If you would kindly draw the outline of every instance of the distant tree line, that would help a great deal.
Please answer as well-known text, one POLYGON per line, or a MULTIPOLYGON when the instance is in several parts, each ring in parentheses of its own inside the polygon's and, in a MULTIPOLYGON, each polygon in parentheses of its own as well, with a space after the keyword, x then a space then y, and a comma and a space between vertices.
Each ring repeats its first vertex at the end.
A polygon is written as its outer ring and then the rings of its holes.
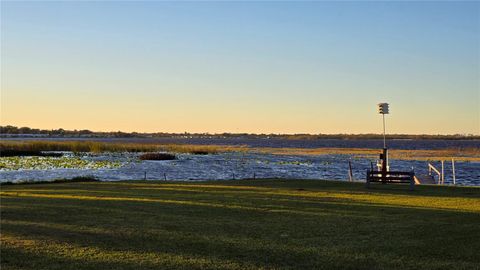
MULTIPOLYGON (((4 137, 15 136, 30 136, 53 137, 96 137, 119 138, 149 138, 172 137, 211 138, 257 138, 261 139, 274 138, 280 139, 303 140, 332 139, 383 139, 383 134, 261 134, 239 133, 221 133, 217 134, 201 133, 169 133, 161 132, 149 133, 127 132, 118 131, 112 132, 102 132, 86 130, 74 130, 54 129, 50 130, 25 127, 19 127, 9 125, 5 126, 0 126, 0 136, 4 137)), ((470 140, 479 140, 480 136, 469 134, 441 135, 431 135, 391 134, 386 137, 392 139, 425 139, 470 140)))
POLYGON ((136 133, 128 133, 119 131, 115 132, 96 132, 88 130, 65 130, 61 128, 59 129, 45 130, 47 129, 38 129, 26 127, 19 127, 9 125, 5 126, 0 126, 0 134, 4 135, 7 134, 14 135, 12 134, 21 135, 43 135, 57 137, 77 137, 75 136, 82 137, 136 137, 136 133))

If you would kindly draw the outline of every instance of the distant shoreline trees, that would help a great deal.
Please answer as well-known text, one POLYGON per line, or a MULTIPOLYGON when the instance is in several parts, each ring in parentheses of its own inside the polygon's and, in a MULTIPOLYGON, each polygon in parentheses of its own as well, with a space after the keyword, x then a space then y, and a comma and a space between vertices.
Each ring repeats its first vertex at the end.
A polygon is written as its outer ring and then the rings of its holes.
MULTIPOLYGON (((184 138, 248 138, 269 139, 273 138, 280 139, 303 140, 334 139, 356 139, 360 140, 369 139, 382 139, 383 134, 261 134, 239 133, 222 133, 218 134, 200 133, 172 133, 160 132, 150 133, 128 132, 117 131, 113 132, 104 132, 85 130, 77 130, 53 129, 51 130, 26 127, 19 127, 8 125, 6 126, 0 126, 0 137, 63 137, 72 138, 76 137, 109 138, 159 138, 163 137, 184 138)), ((480 140, 480 136, 469 134, 441 135, 413 134, 391 134, 386 136, 390 139, 419 140, 433 139, 444 140, 480 140)))

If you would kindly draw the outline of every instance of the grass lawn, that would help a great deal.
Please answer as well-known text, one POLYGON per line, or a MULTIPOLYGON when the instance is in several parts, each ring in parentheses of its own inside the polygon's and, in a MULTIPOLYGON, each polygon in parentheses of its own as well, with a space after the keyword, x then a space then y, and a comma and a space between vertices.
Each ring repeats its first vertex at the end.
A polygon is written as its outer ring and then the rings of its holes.
POLYGON ((1 269, 256 269, 480 269, 480 188, 421 186, 411 193, 406 186, 390 185, 375 185, 367 191, 362 184, 328 181, 290 180, 243 180, 187 183, 149 181, 69 183, 13 185, 1 186, 1 269))

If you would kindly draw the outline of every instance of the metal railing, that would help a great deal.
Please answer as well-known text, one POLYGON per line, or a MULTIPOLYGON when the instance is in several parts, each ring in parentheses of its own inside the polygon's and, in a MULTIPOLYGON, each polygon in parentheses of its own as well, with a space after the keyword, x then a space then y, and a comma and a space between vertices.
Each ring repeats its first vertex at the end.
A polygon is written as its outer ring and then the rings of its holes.
POLYGON ((432 173, 432 171, 436 173, 438 176, 438 180, 437 184, 444 184, 444 180, 443 165, 443 160, 442 163, 442 170, 440 171, 434 166, 430 163, 428 163, 428 167, 429 175, 433 176, 432 173))

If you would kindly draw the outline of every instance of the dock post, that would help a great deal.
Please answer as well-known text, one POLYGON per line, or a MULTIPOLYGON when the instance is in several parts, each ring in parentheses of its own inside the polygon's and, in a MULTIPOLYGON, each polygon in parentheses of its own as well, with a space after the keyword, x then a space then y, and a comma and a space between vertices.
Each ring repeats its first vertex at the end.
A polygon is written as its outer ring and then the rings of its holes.
POLYGON ((444 179, 445 181, 444 176, 444 160, 442 160, 441 163, 441 181, 443 185, 444 183, 444 179))
POLYGON ((370 188, 370 170, 367 170, 366 183, 365 187, 368 189, 370 188))
POLYGON ((454 157, 453 159, 452 157, 452 167, 453 181, 453 185, 457 184, 456 183, 455 167, 454 157))
POLYGON ((353 175, 351 161, 349 161, 349 181, 352 182, 353 182, 353 175))
POLYGON ((410 185, 409 187, 410 191, 413 191, 415 186, 414 173, 413 169, 410 174, 410 182, 409 186, 410 185))

